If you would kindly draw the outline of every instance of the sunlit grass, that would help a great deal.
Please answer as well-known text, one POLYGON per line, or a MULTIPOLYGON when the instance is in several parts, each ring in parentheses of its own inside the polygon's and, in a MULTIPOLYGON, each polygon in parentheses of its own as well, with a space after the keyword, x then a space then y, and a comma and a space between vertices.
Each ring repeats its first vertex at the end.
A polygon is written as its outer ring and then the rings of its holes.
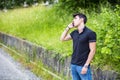
MULTIPOLYGON (((61 16, 57 14, 56 13, 54 9, 55 8, 40 6, 36 7, 35 7, 20 9, 16 9, 6 12, 8 13, 1 12, 0 15, 0 31, 4 31, 5 32, 13 35, 30 41, 46 48, 50 50, 53 50, 59 53, 63 53, 61 54, 64 56, 69 56, 72 52, 72 46, 71 41, 65 43, 60 42, 59 37, 60 39, 61 34, 65 28, 72 20, 72 15, 65 14, 61 16), (64 53, 66 53, 66 54, 62 54, 64 53)), ((89 20, 88 24, 90 27, 94 27, 93 24, 97 24, 96 18, 91 17, 88 15, 87 15, 89 19, 87 20, 89 20)), ((95 27, 94 30, 96 29, 95 27)))
POLYGON ((69 43, 63 44, 59 39, 62 32, 66 26, 72 18, 71 16, 67 15, 60 16, 55 13, 54 9, 51 9, 51 7, 38 6, 39 7, 33 7, 29 8, 19 9, 10 10, 6 13, 2 12, 0 12, 0 31, 8 33, 21 38, 26 39, 30 41, 46 48, 50 50, 53 50, 60 53, 65 53, 72 54, 70 53, 71 49, 71 45, 69 43), (63 17, 66 17, 66 19, 63 19, 63 17))

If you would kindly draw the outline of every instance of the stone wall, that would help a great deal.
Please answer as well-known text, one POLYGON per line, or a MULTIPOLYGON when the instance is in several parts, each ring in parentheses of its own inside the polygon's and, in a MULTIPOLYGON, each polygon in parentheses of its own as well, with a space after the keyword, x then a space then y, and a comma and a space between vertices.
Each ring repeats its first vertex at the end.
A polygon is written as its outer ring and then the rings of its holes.
MULTIPOLYGON (((13 36, 5 34, 1 32, 0 33, 0 42, 1 42, 6 45, 14 48, 22 54, 23 53, 27 54, 30 60, 33 61, 35 60, 33 59, 37 59, 40 60, 47 66, 51 68, 59 73, 62 73, 70 78, 70 58, 66 58, 63 62, 61 62, 60 57, 60 55, 55 55, 55 52, 46 50, 46 49, 40 46, 34 44, 28 41, 20 39, 21 38, 17 38, 13 36)), ((96 69, 96 71, 93 67, 92 69, 93 79, 96 80, 116 80, 118 79, 116 79, 117 75, 115 72, 111 71, 103 71, 99 69, 96 69)), ((119 78, 118 80, 119 80, 120 80, 119 78)))

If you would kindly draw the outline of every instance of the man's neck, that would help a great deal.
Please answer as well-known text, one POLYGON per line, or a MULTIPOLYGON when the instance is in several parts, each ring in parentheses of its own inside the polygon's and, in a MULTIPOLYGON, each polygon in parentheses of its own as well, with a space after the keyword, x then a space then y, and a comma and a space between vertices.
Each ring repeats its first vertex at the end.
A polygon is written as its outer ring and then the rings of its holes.
POLYGON ((85 27, 84 23, 81 23, 78 27, 78 31, 79 33, 83 32, 84 27, 85 27))

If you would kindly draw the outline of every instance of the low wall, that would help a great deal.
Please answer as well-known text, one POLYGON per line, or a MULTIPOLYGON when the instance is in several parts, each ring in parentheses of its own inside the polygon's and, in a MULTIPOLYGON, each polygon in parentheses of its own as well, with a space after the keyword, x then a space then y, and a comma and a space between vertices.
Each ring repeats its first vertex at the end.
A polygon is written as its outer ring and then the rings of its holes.
POLYGON ((22 54, 22 53, 27 54, 30 60, 33 61, 35 60, 33 59, 41 60, 44 64, 45 65, 51 68, 53 68, 51 69, 59 73, 63 73, 63 75, 70 76, 70 67, 69 69, 70 63, 70 58, 65 59, 63 62, 61 62, 60 55, 55 55, 55 52, 47 50, 46 49, 42 47, 37 45, 25 40, 23 40, 19 38, 17 38, 13 36, 5 34, 1 32, 0 33, 0 42, 6 45, 7 46, 9 46, 15 49, 22 54))
MULTIPOLYGON (((61 62, 60 57, 60 55, 59 55, 52 54, 56 52, 46 50, 46 49, 40 46, 34 44, 28 41, 20 39, 21 38, 17 38, 13 36, 5 34, 1 32, 0 33, 0 42, 6 45, 14 48, 21 53, 26 53, 29 57, 30 60, 34 61, 34 59, 37 59, 42 61, 46 66, 51 67, 51 68, 59 73, 63 73, 64 75, 69 77, 70 79, 70 58, 66 58, 63 62, 61 62)), ((96 69, 92 69, 93 79, 96 80, 116 80, 118 79, 116 79, 117 75, 115 72, 111 71, 103 71, 99 69, 95 70, 96 69)), ((119 78, 118 80, 119 80, 120 80, 119 78)))

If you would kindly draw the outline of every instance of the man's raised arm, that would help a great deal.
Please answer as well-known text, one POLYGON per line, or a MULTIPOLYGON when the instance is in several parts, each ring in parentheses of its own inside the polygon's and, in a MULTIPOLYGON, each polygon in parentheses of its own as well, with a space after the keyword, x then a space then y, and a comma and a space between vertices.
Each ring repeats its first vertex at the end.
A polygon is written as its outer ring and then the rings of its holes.
POLYGON ((73 24, 74 23, 70 23, 68 26, 63 32, 60 38, 61 41, 65 41, 70 40, 72 39, 70 34, 68 34, 69 30, 74 27, 73 24))

